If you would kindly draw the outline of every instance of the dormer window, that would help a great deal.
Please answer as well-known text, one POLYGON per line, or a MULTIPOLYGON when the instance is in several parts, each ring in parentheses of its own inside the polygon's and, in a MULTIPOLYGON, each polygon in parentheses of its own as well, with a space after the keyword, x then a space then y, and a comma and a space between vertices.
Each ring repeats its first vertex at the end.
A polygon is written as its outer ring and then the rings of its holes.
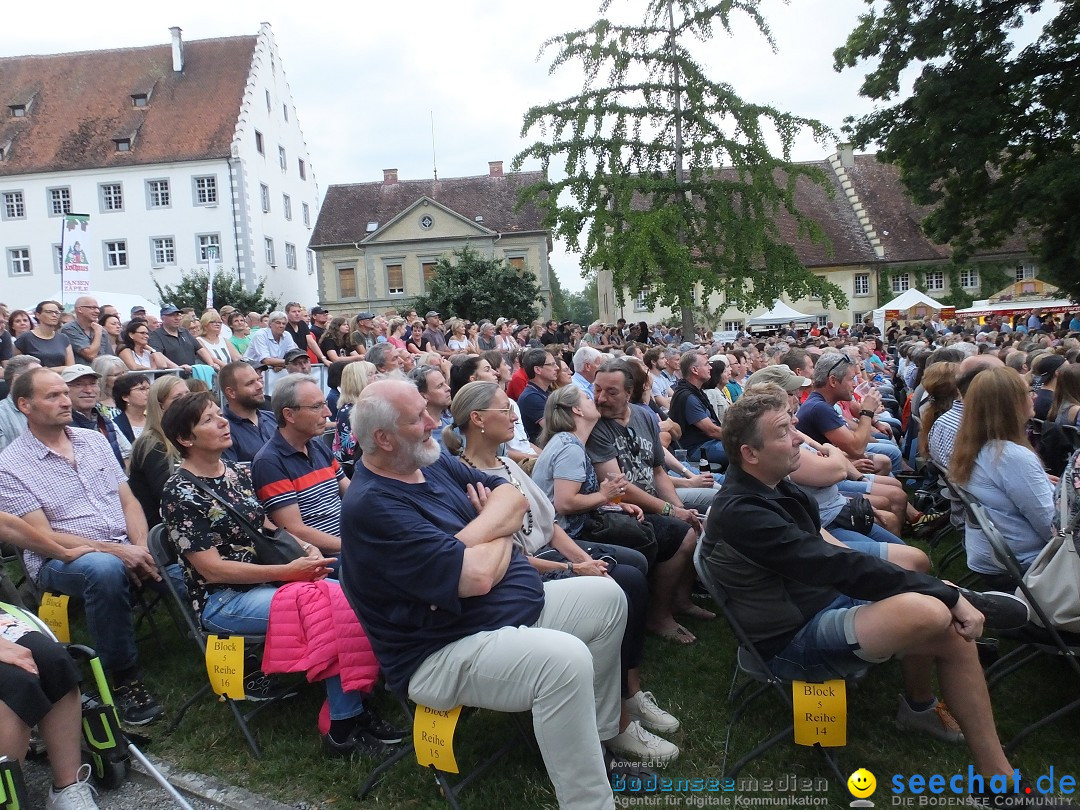
POLYGON ((368 221, 366 228, 366 233, 372 233, 377 230, 379 222, 375 221, 368 221))
POLYGON ((148 95, 144 93, 142 94, 132 94, 131 97, 133 107, 139 108, 148 107, 148 95))
POLYGON ((128 152, 131 148, 131 140, 128 138, 123 138, 121 139, 114 139, 117 152, 128 152))
POLYGON ((27 107, 23 104, 19 104, 17 105, 10 105, 9 108, 11 112, 12 117, 25 117, 27 112, 27 107))

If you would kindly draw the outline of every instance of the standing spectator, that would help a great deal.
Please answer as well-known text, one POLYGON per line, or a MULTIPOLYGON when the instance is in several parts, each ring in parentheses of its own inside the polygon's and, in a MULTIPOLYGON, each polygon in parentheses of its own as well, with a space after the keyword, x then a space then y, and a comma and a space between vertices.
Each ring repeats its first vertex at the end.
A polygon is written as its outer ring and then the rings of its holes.
POLYGON ((159 351, 150 346, 151 329, 147 321, 139 319, 133 319, 124 327, 123 334, 124 346, 118 355, 128 368, 134 371, 146 369, 164 370, 170 368, 177 368, 176 364, 159 351))
POLYGON ((496 349, 496 337, 495 333, 496 329, 495 325, 489 321, 484 321, 480 326, 477 341, 477 346, 481 352, 496 349))
POLYGON ((272 371, 272 382, 285 375, 285 356, 292 349, 298 348, 290 335, 286 332, 287 316, 284 312, 276 311, 269 315, 268 327, 254 334, 244 358, 256 364, 268 366, 272 371))
POLYGON ((242 357, 250 343, 250 327, 246 318, 243 313, 237 312, 233 312, 228 316, 230 335, 227 339, 236 351, 238 355, 242 357))
POLYGON ((396 348, 401 349, 406 349, 405 337, 406 323, 404 319, 396 316, 389 321, 387 329, 387 341, 396 348))
POLYGON ((238 361, 241 357, 235 348, 223 333, 223 322, 222 317, 215 309, 211 308, 204 311, 200 319, 201 334, 197 339, 209 354, 213 368, 218 371, 228 363, 238 361))
POLYGON ((321 341, 330 318, 330 313, 325 309, 320 306, 313 306, 310 311, 310 329, 317 343, 321 341))
POLYGON ((13 341, 23 334, 30 331, 33 326, 30 316, 25 310, 18 309, 12 311, 7 319, 8 332, 13 341))
POLYGON ((14 346, 18 352, 36 357, 43 367, 56 369, 74 365, 74 354, 68 338, 60 332, 60 321, 62 307, 58 301, 48 300, 39 303, 35 309, 37 325, 15 338, 14 346))
POLYGON ((450 354, 462 354, 468 352, 469 348, 469 341, 466 332, 466 326, 464 321, 455 317, 449 324, 449 337, 446 344, 450 354))
POLYGON ((354 349, 362 356, 377 342, 377 334, 373 325, 374 313, 366 311, 359 313, 356 317, 356 329, 351 335, 351 342, 354 349))
POLYGON ((172 305, 164 305, 160 311, 162 325, 149 335, 149 344, 155 351, 160 352, 177 367, 181 368, 186 373, 191 373, 192 366, 201 363, 212 367, 212 360, 208 351, 180 324, 182 317, 180 310, 172 305))
POLYGON ((88 365, 101 354, 109 354, 109 346, 102 327, 98 322, 100 307, 94 298, 87 296, 77 298, 74 307, 74 319, 63 326, 60 331, 68 340, 78 362, 88 365))
POLYGON ((120 351, 124 346, 122 338, 122 323, 117 313, 102 313, 98 321, 103 330, 102 343, 103 348, 100 354, 118 356, 120 351))
POLYGON ((348 321, 345 317, 335 317, 329 323, 320 341, 320 349, 322 353, 331 363, 345 360, 354 354, 351 339, 348 321))
POLYGON ((286 306, 287 324, 286 328, 297 347, 309 353, 309 357, 313 363, 318 362, 329 365, 318 346, 316 336, 312 333, 308 323, 304 320, 301 305, 296 302, 288 302, 286 306))

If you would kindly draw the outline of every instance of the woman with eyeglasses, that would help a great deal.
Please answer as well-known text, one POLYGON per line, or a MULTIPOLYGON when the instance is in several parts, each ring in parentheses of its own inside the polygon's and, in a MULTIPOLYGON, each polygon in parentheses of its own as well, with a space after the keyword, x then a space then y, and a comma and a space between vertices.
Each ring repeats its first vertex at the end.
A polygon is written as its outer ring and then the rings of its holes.
POLYGON ((678 756, 679 748, 645 729, 670 733, 679 729, 679 721, 657 705, 651 692, 642 692, 639 671, 643 656, 648 593, 645 557, 630 549, 576 542, 555 520, 555 510, 546 493, 508 456, 497 454, 501 445, 513 438, 516 417, 508 397, 494 381, 474 381, 463 386, 455 395, 451 408, 454 424, 442 434, 445 448, 468 466, 511 482, 526 498, 529 505, 522 527, 512 539, 545 581, 580 576, 609 576, 619 584, 627 597, 628 615, 621 648, 623 708, 619 735, 604 744, 614 753, 635 759, 669 762, 678 756))
POLYGON ((143 374, 130 372, 118 377, 112 386, 113 399, 120 413, 114 418, 114 423, 130 442, 134 443, 142 433, 144 428, 151 384, 147 376, 143 374))
POLYGON ((211 308, 204 311, 200 319, 201 335, 196 338, 209 352, 213 368, 218 371, 230 362, 240 361, 242 357, 227 339, 222 334, 223 321, 221 316, 216 309, 211 308))
POLYGON ((43 367, 54 369, 74 365, 74 354, 68 338, 60 333, 62 306, 58 301, 47 300, 39 303, 35 309, 37 324, 31 329, 18 336, 14 342, 15 353, 35 356, 43 367))
POLYGON ((150 330, 147 321, 140 319, 132 319, 123 330, 123 337, 124 347, 118 355, 128 368, 133 371, 146 370, 162 370, 170 368, 177 368, 176 364, 171 361, 162 353, 156 351, 149 344, 150 330))

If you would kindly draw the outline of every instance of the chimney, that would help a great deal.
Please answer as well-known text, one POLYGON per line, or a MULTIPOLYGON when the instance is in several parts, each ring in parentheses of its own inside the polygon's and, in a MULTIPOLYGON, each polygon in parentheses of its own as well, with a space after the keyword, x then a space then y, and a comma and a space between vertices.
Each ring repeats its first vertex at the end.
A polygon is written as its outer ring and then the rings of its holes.
POLYGON ((839 143, 837 147, 841 163, 844 169, 851 169, 855 167, 854 154, 854 148, 852 143, 848 142, 844 143, 839 143))
POLYGON ((384 169, 384 185, 392 185, 398 183, 398 170, 395 168, 391 169, 384 169))
POLYGON ((489 176, 494 177, 499 177, 503 176, 503 161, 499 160, 499 161, 488 161, 489 171, 489 176))
POLYGON ((171 34, 173 72, 182 72, 184 63, 183 56, 183 44, 181 36, 182 28, 174 26, 169 29, 171 34))

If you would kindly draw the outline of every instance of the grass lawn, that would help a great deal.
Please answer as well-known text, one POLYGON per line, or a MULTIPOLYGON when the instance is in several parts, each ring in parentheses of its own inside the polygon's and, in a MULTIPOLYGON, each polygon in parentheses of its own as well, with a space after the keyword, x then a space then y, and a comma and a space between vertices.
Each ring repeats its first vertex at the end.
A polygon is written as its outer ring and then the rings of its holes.
MULTIPOLYGON (((374 763, 333 760, 323 757, 315 722, 323 690, 313 684, 298 697, 257 717, 252 726, 263 751, 262 760, 253 759, 227 708, 208 699, 192 708, 175 734, 163 736, 163 724, 144 729, 153 739, 150 751, 187 769, 212 775, 289 803, 302 801, 314 808, 374 807, 407 808, 445 807, 432 778, 408 758, 392 769, 376 792, 363 805, 355 799, 356 790, 374 763)), ((735 646, 726 624, 721 620, 687 623, 700 639, 691 647, 677 647, 649 637, 643 674, 648 689, 682 721, 683 729, 670 738, 682 748, 682 755, 664 774, 677 779, 720 779, 729 711, 726 702, 732 674, 735 646)), ((875 774, 879 787, 873 798, 878 807, 891 806, 890 782, 894 774, 966 774, 970 759, 966 749, 897 730, 893 722, 901 682, 898 664, 889 661, 848 693, 848 746, 839 751, 840 769, 845 775, 863 766, 875 774)), ((1050 711, 1078 693, 1076 677, 1060 662, 1044 658, 1012 675, 992 693, 1000 735, 1005 741, 1030 720, 1050 711)), ((554 796, 537 754, 521 746, 461 797, 463 808, 554 808, 554 796)), ((142 642, 141 653, 147 684, 172 713, 205 675, 193 646, 160 611, 159 622, 168 652, 163 653, 150 641, 142 642)), ((818 752, 785 742, 745 768, 739 779, 813 778, 827 781, 827 790, 802 794, 820 799, 816 806, 847 807, 852 797, 830 774, 818 752)), ((1080 775, 1073 718, 1056 724, 1025 740, 1013 762, 1031 777, 1047 773, 1080 775)), ((490 752, 513 727, 505 716, 481 711, 461 720, 454 749, 465 768, 490 752)), ((766 697, 757 710, 742 719, 732 735, 731 762, 786 722, 777 700, 766 697)), ((738 806, 735 796, 777 797, 760 787, 747 785, 730 794, 682 791, 657 798, 659 806, 738 806)), ((397 701, 381 694, 380 706, 387 717, 398 718, 397 701)))

